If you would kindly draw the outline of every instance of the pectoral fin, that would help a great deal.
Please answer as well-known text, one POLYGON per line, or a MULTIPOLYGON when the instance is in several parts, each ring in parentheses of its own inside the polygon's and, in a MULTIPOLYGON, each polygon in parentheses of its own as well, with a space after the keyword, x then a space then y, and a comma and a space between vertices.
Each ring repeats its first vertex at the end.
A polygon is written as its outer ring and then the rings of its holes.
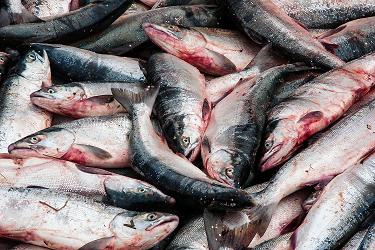
POLYGON ((112 246, 114 241, 114 237, 105 237, 107 238, 102 238, 88 243, 77 250, 96 250, 111 249, 110 247, 112 246))

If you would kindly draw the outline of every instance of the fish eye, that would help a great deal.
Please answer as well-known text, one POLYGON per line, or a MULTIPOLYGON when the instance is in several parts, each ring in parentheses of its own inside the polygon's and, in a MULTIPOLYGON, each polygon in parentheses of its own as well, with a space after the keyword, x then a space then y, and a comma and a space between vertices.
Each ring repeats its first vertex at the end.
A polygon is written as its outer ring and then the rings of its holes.
POLYGON ((30 140, 30 142, 34 144, 39 142, 39 139, 36 137, 31 137, 30 140))
POLYGON ((5 62, 5 58, 4 57, 0 57, 0 62, 3 63, 5 62))
POLYGON ((183 136, 182 138, 182 142, 186 147, 190 142, 190 138, 188 137, 183 136))
POLYGON ((27 56, 27 61, 30 62, 37 60, 36 59, 36 55, 33 53, 29 53, 27 56))
POLYGON ((152 221, 157 219, 157 215, 153 213, 149 213, 146 218, 148 221, 152 221))
POLYGON ((224 170, 226 171, 225 172, 226 176, 230 177, 228 178, 233 178, 234 169, 232 168, 228 168, 224 170))
POLYGON ((264 145, 265 149, 268 150, 272 147, 273 143, 272 141, 266 141, 264 145))
POLYGON ((139 189, 138 187, 138 192, 143 193, 147 192, 146 191, 146 189, 142 187, 140 187, 139 189))
POLYGON ((52 94, 56 92, 51 88, 50 87, 47 91, 47 93, 52 94))

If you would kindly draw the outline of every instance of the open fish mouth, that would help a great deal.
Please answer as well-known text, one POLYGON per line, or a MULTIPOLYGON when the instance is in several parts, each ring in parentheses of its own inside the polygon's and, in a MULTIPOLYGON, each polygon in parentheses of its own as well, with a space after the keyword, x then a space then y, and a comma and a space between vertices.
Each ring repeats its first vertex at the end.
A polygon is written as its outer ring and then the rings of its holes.
POLYGON ((148 227, 147 226, 146 231, 150 231, 158 227, 168 223, 174 222, 178 223, 179 220, 177 216, 170 216, 162 218, 159 219, 154 223, 148 227))

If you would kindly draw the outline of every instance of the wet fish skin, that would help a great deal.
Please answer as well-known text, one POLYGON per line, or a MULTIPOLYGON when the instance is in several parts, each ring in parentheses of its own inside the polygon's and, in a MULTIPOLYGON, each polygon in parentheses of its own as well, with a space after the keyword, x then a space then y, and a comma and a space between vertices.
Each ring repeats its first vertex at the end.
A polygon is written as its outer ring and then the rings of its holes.
POLYGON ((319 41, 330 51, 345 61, 350 61, 361 57, 367 54, 371 53, 375 51, 375 44, 372 38, 375 34, 375 30, 374 26, 375 22, 375 17, 364 18, 355 20, 344 24, 333 30, 329 30, 318 37, 319 41))
POLYGON ((28 22, 34 22, 40 20, 39 18, 38 18, 27 10, 23 5, 21 0, 3 0, 0 4, 0 27, 21 23, 28 22))
POLYGON ((11 61, 11 56, 8 54, 4 52, 0 52, 0 82, 3 79, 7 71, 9 64, 11 61))
POLYGON ((117 114, 119 115, 96 117, 90 117, 56 125, 27 136, 9 145, 8 152, 14 156, 22 158, 35 157, 56 158, 73 162, 87 166, 107 168, 120 168, 129 166, 129 142, 128 138, 131 127, 130 121, 126 114, 117 114))
POLYGON ((206 73, 219 76, 241 71, 248 65, 260 50, 260 46, 254 43, 245 36, 239 32, 230 30, 210 28, 193 27, 187 28, 171 25, 158 25, 146 22, 143 26, 146 33, 153 42, 165 51, 176 56, 189 63, 206 73))
POLYGON ((364 158, 373 150, 375 143, 375 136, 372 129, 375 128, 374 118, 375 114, 375 101, 372 101, 354 114, 343 118, 330 129, 304 150, 295 156, 282 166, 275 176, 271 180, 267 188, 260 192, 253 195, 253 202, 259 205, 253 209, 250 214, 252 221, 261 223, 259 228, 260 234, 268 224, 270 216, 281 199, 294 192, 304 187, 326 182, 355 164, 359 163, 364 158), (354 143, 357 147, 353 148, 354 143))
POLYGON ((169 244, 166 250, 176 250, 174 249, 180 250, 184 249, 186 250, 190 249, 193 250, 209 250, 208 245, 207 239, 204 226, 204 221, 202 215, 197 215, 199 216, 195 216, 188 220, 184 226, 180 228, 176 235, 174 236, 172 241, 169 244))
POLYGON ((57 192, 45 189, 21 189, 11 188, 9 189, 0 189, 1 194, 3 198, 0 204, 2 211, 7 211, 9 215, 3 214, 0 224, 0 235, 6 237, 49 248, 70 250, 77 249, 122 249, 126 248, 147 249, 151 247, 171 233, 178 226, 178 217, 167 213, 145 212, 135 212, 105 205, 88 198, 71 193, 57 192), (14 222, 15 217, 20 219, 14 222))
POLYGON ((346 241, 365 219, 370 215, 375 205, 375 199, 374 195, 375 189, 375 163, 374 158, 366 161, 362 164, 354 166, 336 177, 325 187, 318 201, 311 208, 304 221, 293 234, 292 239, 292 245, 293 249, 334 249, 346 241))
POLYGON ((41 247, 29 244, 28 244, 23 243, 19 244, 7 250, 47 250, 48 248, 41 247))
POLYGON ((102 54, 96 54, 96 53, 69 46, 64 45, 48 44, 36 43, 31 45, 33 49, 42 49, 46 50, 50 59, 52 70, 57 73, 67 80, 72 81, 110 81, 133 82, 145 82, 145 77, 143 72, 143 68, 140 61, 135 59, 102 54), (85 71, 85 75, 81 73, 85 71))
POLYGON ((36 158, 19 159, 15 158, 2 158, 0 160, 1 167, 0 172, 1 177, 0 182, 0 187, 10 187, 25 188, 31 186, 75 193, 91 197, 99 200, 108 202, 115 206, 136 211, 143 210, 147 208, 165 207, 174 204, 174 199, 166 195, 148 183, 128 177, 116 174, 100 169, 86 167, 65 161, 52 159, 36 158))
POLYGON ((302 143, 312 135, 323 129, 341 117, 355 102, 366 94, 375 83, 375 53, 348 63, 341 68, 335 69, 320 76, 298 88, 290 98, 276 106, 272 109, 268 117, 268 122, 260 170, 264 171, 274 167, 288 160, 301 143, 302 143))
POLYGON ((72 0, 56 1, 46 0, 42 1, 34 0, 21 0, 24 7, 32 14, 38 18, 42 20, 49 20, 68 13, 79 8, 79 0, 72 0))
POLYGON ((124 24, 120 26, 104 30, 103 32, 90 38, 75 43, 74 46, 100 53, 114 54, 118 55, 123 54, 135 48, 148 40, 147 36, 143 29, 142 24, 147 22, 151 22, 156 24, 169 23, 172 25, 180 25, 186 27, 196 26, 209 27, 214 27, 218 25, 219 8, 212 6, 207 6, 202 5, 198 6, 175 6, 157 9, 129 16, 127 20, 123 20, 124 24))
POLYGON ((6 44, 11 45, 18 44, 22 44, 34 42, 70 42, 102 30, 107 27, 123 13, 131 4, 134 0, 106 0, 92 3, 77 10, 45 22, 29 23, 25 23, 7 26, 0 28, 0 44, 6 44))
POLYGON ((206 128, 210 111, 210 106, 206 98, 205 89, 205 78, 195 67, 172 55, 164 53, 152 55, 147 64, 147 72, 148 81, 156 86, 161 86, 154 106, 154 111, 159 121, 165 137, 170 148, 175 152, 183 155, 192 161, 198 156, 204 132, 206 128))
POLYGON ((3 83, 0 90, 2 97, 0 100, 0 108, 1 112, 0 117, 0 153, 7 153, 7 148, 10 143, 18 140, 27 135, 50 126, 52 119, 50 114, 32 105, 30 101, 29 95, 41 87, 51 85, 51 75, 48 57, 45 51, 41 51, 41 55, 32 50, 31 50, 22 57, 18 63, 15 72, 8 77, 3 83), (16 131, 16 133, 8 133, 9 130, 16 131))
MULTIPOLYGON (((375 247, 375 223, 373 223, 368 229, 365 234, 363 240, 362 240, 360 245, 358 249, 359 250, 374 249, 375 247)), ((372 164, 374 164, 373 162, 372 164)))
POLYGON ((362 231, 358 231, 355 235, 353 235, 347 243, 343 246, 341 250, 347 250, 358 249, 358 248, 360 245, 362 240, 366 233, 366 230, 360 230, 362 231))
POLYGON ((54 85, 50 87, 43 88, 31 94, 31 100, 33 104, 53 113, 76 118, 81 118, 95 116, 104 116, 127 112, 113 97, 111 92, 111 88, 128 88, 132 90, 136 90, 143 87, 144 83, 107 82, 74 82, 61 85, 54 85))
POLYGON ((262 250, 270 250, 268 249, 277 250, 287 250, 291 249, 290 246, 290 240, 292 233, 287 233, 289 234, 285 234, 277 238, 271 239, 258 245, 253 248, 249 248, 247 249, 262 250))
POLYGON ((186 159, 178 156, 173 153, 162 139, 154 132, 150 118, 153 105, 158 91, 157 87, 152 87, 143 92, 137 93, 127 92, 126 90, 114 89, 112 91, 115 97, 129 112, 132 119, 132 131, 130 134, 130 142, 132 167, 144 176, 151 183, 158 187, 163 187, 163 191, 171 195, 199 203, 204 207, 211 207, 219 209, 232 209, 250 206, 253 205, 248 198, 249 195, 243 191, 226 186, 208 178, 205 174, 186 159))
POLYGON ((264 72, 255 79, 245 80, 227 96, 216 105, 211 114, 210 120, 203 140, 202 149, 203 164, 208 175, 216 180, 235 187, 240 187, 246 183, 250 183, 254 176, 255 167, 254 161, 261 139, 262 132, 266 122, 266 114, 277 86, 284 75, 288 73, 305 69, 294 65, 289 64, 284 66, 275 67, 264 72))
POLYGON ((328 68, 335 68, 343 65, 344 63, 341 59, 330 53, 314 38, 310 34, 306 29, 301 26, 276 5, 270 1, 254 0, 242 0, 238 1, 222 0, 224 5, 233 16, 235 22, 239 24, 247 35, 254 40, 261 42, 268 41, 281 48, 293 58, 301 60, 307 63, 328 68))

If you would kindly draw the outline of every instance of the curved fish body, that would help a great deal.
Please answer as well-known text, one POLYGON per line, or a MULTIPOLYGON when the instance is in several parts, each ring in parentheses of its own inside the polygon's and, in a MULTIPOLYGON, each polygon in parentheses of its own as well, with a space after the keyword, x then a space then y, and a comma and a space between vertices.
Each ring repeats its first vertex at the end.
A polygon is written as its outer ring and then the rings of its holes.
POLYGON ((61 85, 55 85, 41 89, 31 94, 31 99, 32 103, 50 112, 57 114, 75 118, 80 118, 96 116, 104 116, 127 112, 112 96, 111 88, 127 88, 131 90, 136 90, 143 87, 144 83, 109 82, 74 82, 61 85))
POLYGON ((64 78, 70 81, 110 81, 133 82, 142 82, 146 80, 139 60, 130 58, 113 56, 111 55, 99 54, 85 50, 69 46, 49 44, 32 44, 32 47, 36 49, 45 49, 50 59, 52 70, 60 75, 64 78))
POLYGON ((296 90, 293 95, 283 102, 273 108, 269 115, 268 121, 267 132, 264 148, 264 152, 261 162, 261 170, 264 171, 274 167, 288 160, 294 151, 305 141, 311 136, 325 128, 338 119, 359 99, 365 95, 375 83, 375 53, 348 63, 344 66, 326 73, 305 84, 296 90))
POLYGON ((15 44, 22 44, 34 42, 66 42, 79 39, 88 35, 102 30, 106 28, 124 12, 131 4, 134 0, 104 0, 91 3, 79 9, 45 22, 25 23, 7 26, 0 28, 0 44, 14 45, 15 44))
POLYGON ((117 54, 123 54, 135 48, 148 40, 148 38, 142 27, 143 23, 150 22, 158 24, 168 23, 174 25, 180 25, 186 27, 198 26, 209 27, 213 27, 217 26, 218 22, 217 16, 219 12, 217 7, 200 5, 202 6, 176 6, 157 9, 128 16, 128 18, 123 20, 123 24, 119 26, 107 29, 101 33, 92 37, 76 43, 75 46, 100 53, 117 54))
POLYGON ((170 25, 159 25, 148 23, 143 25, 145 31, 148 36, 154 43, 167 52, 176 56, 196 67, 201 71, 212 75, 216 75, 220 76, 225 75, 243 70, 253 59, 260 49, 260 46, 254 43, 241 33, 236 31, 222 29, 194 27, 186 28, 170 25))
POLYGON ((364 18, 355 20, 344 24, 333 30, 329 30, 322 34, 318 37, 319 41, 330 51, 345 61, 350 61, 358 58, 375 51, 375 43, 372 38, 375 34, 375 17, 364 18))
POLYGON ((100 169, 85 167, 67 161, 38 158, 17 159, 15 158, 0 158, 0 187, 8 187, 25 188, 31 186, 75 193, 96 198, 101 201, 106 201, 115 206, 138 211, 147 208, 165 207, 174 203, 174 199, 166 195, 148 183, 128 177, 116 174, 100 169))
MULTIPOLYGON (((365 234, 358 249, 361 250, 371 249, 375 249, 375 223, 373 223, 368 229, 365 234)), ((374 164, 373 162, 372 164, 374 164)), ((373 170, 374 172, 374 169, 373 170)))
MULTIPOLYGON (((368 217, 375 207, 375 163, 374 158, 365 161, 363 164, 354 166, 336 177, 325 187, 319 199, 312 207, 303 222, 293 234, 291 242, 294 249, 335 249, 346 241, 356 230, 364 220, 368 217)), ((367 250, 373 248, 363 248, 367 250)))
POLYGON ((276 54, 272 46, 268 45, 261 49, 251 62, 249 66, 243 71, 236 73, 229 74, 224 76, 218 77, 206 82, 206 90, 208 98, 214 106, 215 105, 233 90, 242 80, 247 79, 253 78, 259 75, 264 71, 271 68, 287 63, 287 60, 281 56, 276 54))
POLYGON ((30 98, 30 94, 44 86, 51 86, 51 75, 48 57, 46 52, 42 50, 42 55, 32 50, 23 56, 18 63, 16 71, 7 78, 2 85, 0 91, 2 97, 0 100, 0 153, 7 153, 7 149, 9 144, 22 138, 29 134, 34 133, 50 126, 52 121, 52 117, 50 113, 32 105, 30 98))
POLYGON ((220 182, 225 183, 234 187, 240 187, 245 181, 250 182, 254 175, 254 161, 260 142, 266 120, 266 115, 274 92, 277 86, 284 75, 288 73, 300 70, 298 66, 290 65, 275 67, 264 72, 257 78, 244 81, 227 96, 216 105, 211 114, 210 120, 202 144, 202 154, 203 162, 206 171, 210 177, 220 182))
POLYGON ((128 137, 131 129, 131 123, 128 117, 124 114, 118 114, 120 115, 84 118, 53 126, 30 135, 11 144, 8 149, 10 154, 20 158, 35 157, 56 158, 73 162, 87 166, 107 168, 114 168, 127 167, 129 164, 129 141, 128 137))
POLYGON ((327 51, 320 42, 312 36, 307 30, 297 23, 294 19, 290 17, 281 9, 271 1, 255 0, 242 0, 236 1, 224 0, 224 5, 233 16, 235 21, 239 24, 247 35, 254 40, 259 42, 263 42, 267 41, 287 52, 292 58, 305 61, 307 63, 328 68, 335 68, 343 65, 345 63, 336 56, 327 51))
POLYGON ((51 0, 45 0, 41 1, 37 0, 21 0, 24 7, 32 14, 38 18, 42 20, 49 20, 68 13, 79 8, 79 0, 61 0, 57 1, 51 0))
POLYGON ((301 23, 308 28, 334 28, 348 21, 375 15, 375 2, 371 0, 358 0, 354 1, 350 0, 339 0, 341 1, 333 0, 272 0, 278 7, 284 10, 287 14, 301 23))
POLYGON ((271 180, 269 185, 262 191, 253 195, 253 202, 259 205, 253 209, 251 213, 252 222, 260 221, 259 232, 261 233, 269 223, 269 219, 280 200, 290 194, 305 187, 321 183, 325 183, 337 175, 343 172, 350 167, 358 163, 365 158, 368 154, 372 152, 375 146, 375 136, 374 132, 375 126, 375 101, 372 101, 363 107, 353 115, 344 117, 329 130, 323 134, 313 143, 282 166, 275 176, 271 180))
POLYGON ((112 90, 115 97, 129 112, 132 118, 132 130, 130 134, 130 142, 132 167, 144 176, 151 183, 158 187, 163 187, 163 191, 174 196, 187 200, 199 203, 205 207, 212 207, 220 209, 238 208, 252 206, 247 193, 241 190, 229 187, 211 179, 198 168, 186 159, 175 154, 161 138, 155 132, 150 117, 152 109, 157 93, 157 89, 151 88, 143 92, 137 93, 129 92, 125 90, 116 89, 112 90))
POLYGON ((148 76, 148 80, 155 86, 161 86, 154 106, 154 111, 159 121, 168 144, 174 152, 181 154, 192 161, 196 158, 200 151, 200 147, 210 112, 210 106, 206 98, 205 91, 205 78, 195 67, 170 54, 163 53, 154 55, 149 59, 147 68, 148 76))
POLYGON ((125 249, 149 249, 171 233, 178 226, 178 217, 170 214, 162 213, 153 213, 135 212, 105 205, 88 198, 71 193, 57 192, 45 189, 20 189, 14 188, 6 189, 1 187, 0 192, 2 198, 0 204, 1 211, 0 234, 1 236, 52 249, 64 249, 68 250, 81 249, 112 249, 116 250, 125 249))
POLYGON ((109 28, 113 28, 119 26, 120 26, 124 23, 125 23, 128 16, 129 15, 141 13, 148 11, 150 8, 146 5, 140 2, 135 2, 129 7, 130 8, 126 11, 118 18, 111 24, 109 28))
POLYGON ((166 250, 209 250, 208 245, 206 234, 205 230, 203 217, 199 215, 200 216, 195 216, 191 219, 183 226, 182 226, 169 244, 166 250))

